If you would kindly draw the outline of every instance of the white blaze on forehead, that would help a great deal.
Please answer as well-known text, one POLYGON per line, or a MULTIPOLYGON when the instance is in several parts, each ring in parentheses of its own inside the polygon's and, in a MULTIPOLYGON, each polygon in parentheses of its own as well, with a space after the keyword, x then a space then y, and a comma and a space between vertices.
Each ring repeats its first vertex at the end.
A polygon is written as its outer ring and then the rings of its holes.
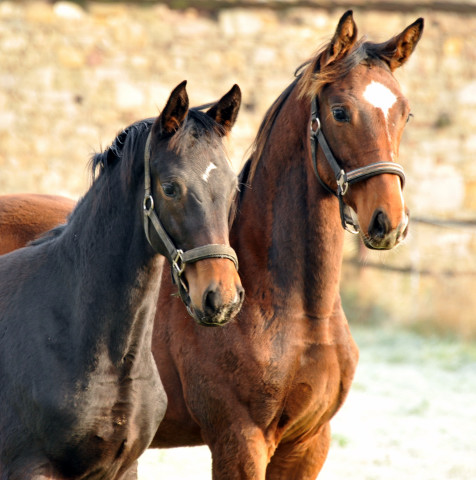
POLYGON ((363 98, 369 103, 375 107, 381 109, 386 119, 388 118, 388 111, 390 110, 397 100, 396 96, 389 88, 378 82, 373 81, 369 84, 368 84, 363 94, 363 98))
POLYGON ((203 173, 202 177, 205 182, 207 182, 211 171, 214 169, 218 168, 217 167, 213 162, 211 162, 206 169, 204 175, 203 173))

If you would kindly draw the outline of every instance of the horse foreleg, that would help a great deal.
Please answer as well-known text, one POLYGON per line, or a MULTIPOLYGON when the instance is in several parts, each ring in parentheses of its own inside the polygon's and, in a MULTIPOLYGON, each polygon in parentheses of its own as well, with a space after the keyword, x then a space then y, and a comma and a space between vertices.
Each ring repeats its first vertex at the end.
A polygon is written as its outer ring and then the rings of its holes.
POLYGON ((266 480, 315 480, 321 469, 327 456, 331 440, 330 427, 328 422, 320 428, 318 433, 312 437, 305 440, 290 444, 284 443, 279 445, 270 461, 266 473, 266 480))
POLYGON ((258 427, 248 428, 244 428, 240 425, 233 425, 218 435, 215 434, 213 441, 208 442, 212 455, 212 476, 213 480, 265 480, 266 469, 269 459, 269 450, 262 432, 258 427))

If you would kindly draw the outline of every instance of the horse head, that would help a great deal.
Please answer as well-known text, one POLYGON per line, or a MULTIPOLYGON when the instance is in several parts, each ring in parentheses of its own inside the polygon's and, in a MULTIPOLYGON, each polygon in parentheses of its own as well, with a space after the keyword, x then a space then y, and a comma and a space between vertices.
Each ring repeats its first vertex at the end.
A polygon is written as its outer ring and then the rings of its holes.
POLYGON ((408 231, 409 213, 402 194, 405 178, 402 167, 397 164, 401 136, 410 115, 410 107, 392 73, 409 58, 421 36, 423 28, 423 19, 418 19, 399 34, 384 43, 373 43, 366 41, 357 41, 357 28, 352 16, 352 11, 348 11, 342 16, 332 39, 312 62, 303 74, 304 84, 313 86, 305 93, 311 96, 311 139, 315 170, 323 186, 339 198, 343 226, 360 234, 366 246, 373 249, 392 249, 404 239, 408 231))
POLYGON ((171 94, 165 107, 152 126, 145 155, 150 157, 150 194, 146 193, 144 204, 146 231, 151 244, 168 258, 172 265, 172 274, 180 294, 193 318, 202 325, 222 325, 234 317, 241 307, 244 293, 237 271, 238 265, 235 253, 229 245, 229 212, 237 187, 237 179, 228 160, 223 140, 227 136, 236 120, 241 101, 241 93, 237 84, 206 112, 190 108, 185 82, 181 82, 171 94), (159 222, 159 228, 149 228, 148 218, 152 212, 156 212, 159 222))

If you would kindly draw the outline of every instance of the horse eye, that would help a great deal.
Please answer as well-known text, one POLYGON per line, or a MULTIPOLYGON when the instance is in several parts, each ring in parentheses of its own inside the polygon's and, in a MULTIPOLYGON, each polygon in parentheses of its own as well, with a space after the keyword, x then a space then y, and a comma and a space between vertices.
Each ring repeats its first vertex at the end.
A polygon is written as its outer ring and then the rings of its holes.
POLYGON ((406 120, 406 124, 407 123, 411 122, 409 121, 415 116, 411 113, 410 113, 407 118, 406 120))
POLYGON ((351 121, 347 112, 344 108, 334 108, 332 111, 333 116, 336 121, 343 123, 351 121))
POLYGON ((162 184, 162 189, 166 197, 172 198, 176 196, 177 192, 177 188, 175 184, 171 182, 167 182, 162 184))

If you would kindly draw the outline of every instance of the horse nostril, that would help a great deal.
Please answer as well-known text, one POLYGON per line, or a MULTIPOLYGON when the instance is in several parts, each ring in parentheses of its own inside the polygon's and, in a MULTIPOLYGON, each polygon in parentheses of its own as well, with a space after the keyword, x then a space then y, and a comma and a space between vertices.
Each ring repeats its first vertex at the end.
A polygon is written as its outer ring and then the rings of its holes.
POLYGON ((205 294, 204 301, 204 309, 206 313, 210 314, 214 314, 219 311, 223 304, 222 297, 220 292, 214 288, 210 288, 205 294))
POLYGON ((237 288, 237 292, 238 300, 237 305, 240 306, 242 305, 244 298, 244 288, 240 286, 238 287, 237 288))
POLYGON ((371 237, 376 238, 383 238, 387 235, 390 230, 390 223, 388 218, 386 214, 382 211, 378 211, 374 216, 371 222, 368 232, 371 237))

